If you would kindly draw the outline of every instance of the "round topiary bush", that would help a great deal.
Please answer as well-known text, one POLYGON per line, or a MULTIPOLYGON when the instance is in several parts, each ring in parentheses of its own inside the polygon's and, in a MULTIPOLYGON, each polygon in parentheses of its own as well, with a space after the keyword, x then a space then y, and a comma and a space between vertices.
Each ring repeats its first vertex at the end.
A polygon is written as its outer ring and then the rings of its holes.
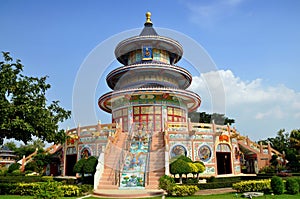
POLYGON ((9 166, 8 171, 8 173, 12 173, 13 171, 21 169, 20 168, 20 164, 18 163, 13 163, 9 166))
POLYGON ((25 166, 25 171, 29 171, 28 170, 36 172, 37 170, 37 165, 35 161, 30 161, 32 162, 28 162, 25 166))
POLYGON ((159 183, 159 188, 160 188, 166 191, 168 195, 172 195, 173 189, 175 186, 176 185, 174 179, 172 177, 165 175, 161 177, 160 176, 159 183))
POLYGON ((296 179, 294 178, 288 178, 286 181, 286 189, 289 194, 298 194, 299 192, 299 185, 296 179))
POLYGON ((273 178, 272 176, 271 182, 271 186, 273 193, 279 195, 283 194, 284 190, 284 185, 283 181, 280 177, 276 176, 274 176, 273 178))

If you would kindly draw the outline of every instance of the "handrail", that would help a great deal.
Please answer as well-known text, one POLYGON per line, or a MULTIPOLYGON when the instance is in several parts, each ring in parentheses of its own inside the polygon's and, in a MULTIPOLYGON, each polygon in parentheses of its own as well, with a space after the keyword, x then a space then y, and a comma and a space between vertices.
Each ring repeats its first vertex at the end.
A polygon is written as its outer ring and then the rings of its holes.
POLYGON ((135 124, 133 123, 130 128, 126 139, 122 147, 122 151, 119 158, 118 164, 118 168, 115 173, 115 184, 119 186, 120 186, 120 181, 123 169, 123 168, 126 158, 127 153, 129 149, 131 140, 132 140, 133 128, 133 127, 135 124))
POLYGON ((151 131, 148 141, 148 148, 147 161, 146 170, 144 174, 144 182, 145 186, 147 181, 147 185, 149 185, 150 171, 150 156, 152 148, 152 141, 153 131, 151 131))

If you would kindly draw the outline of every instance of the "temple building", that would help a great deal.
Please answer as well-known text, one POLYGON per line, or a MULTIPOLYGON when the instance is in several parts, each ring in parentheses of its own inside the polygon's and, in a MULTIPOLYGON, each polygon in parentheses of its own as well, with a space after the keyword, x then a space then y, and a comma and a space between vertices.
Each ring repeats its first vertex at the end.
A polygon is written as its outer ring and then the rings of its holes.
POLYGON ((91 126, 78 127, 67 131, 69 138, 65 144, 56 149, 61 152, 57 157, 59 164, 52 168, 52 172, 59 173, 64 176, 75 176, 73 169, 76 162, 82 158, 89 156, 94 156, 98 158, 98 164, 94 182, 95 194, 107 189, 153 189, 158 188, 158 179, 165 174, 169 175, 169 164, 171 159, 177 156, 184 155, 195 161, 202 161, 207 169, 200 175, 204 177, 217 176, 232 176, 244 173, 257 173, 259 169, 269 164, 272 154, 279 153, 268 145, 264 146, 251 141, 248 137, 243 136, 229 125, 218 125, 213 123, 192 123, 188 117, 188 113, 197 110, 200 106, 202 100, 198 94, 186 89, 191 85, 192 79, 190 72, 183 67, 177 65, 183 55, 183 46, 174 39, 159 35, 153 27, 151 19, 151 14, 147 12, 144 27, 139 35, 131 37, 120 42, 115 48, 115 56, 121 65, 109 73, 106 78, 107 84, 113 90, 103 95, 98 99, 98 104, 101 110, 111 113, 112 121, 108 124, 101 123, 91 126))
POLYGON ((16 162, 17 157, 14 153, 14 151, 10 150, 7 146, 4 146, 0 147, 0 167, 7 167, 7 168, 12 164, 16 162))

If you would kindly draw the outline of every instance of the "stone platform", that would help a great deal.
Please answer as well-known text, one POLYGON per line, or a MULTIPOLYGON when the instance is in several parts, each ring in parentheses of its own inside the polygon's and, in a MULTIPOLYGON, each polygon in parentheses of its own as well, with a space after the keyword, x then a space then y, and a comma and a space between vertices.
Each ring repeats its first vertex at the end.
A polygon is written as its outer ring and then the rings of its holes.
POLYGON ((94 197, 105 198, 143 198, 159 196, 165 195, 163 190, 153 189, 142 189, 132 190, 127 189, 123 190, 111 189, 107 189, 105 190, 96 190, 93 194, 94 197))

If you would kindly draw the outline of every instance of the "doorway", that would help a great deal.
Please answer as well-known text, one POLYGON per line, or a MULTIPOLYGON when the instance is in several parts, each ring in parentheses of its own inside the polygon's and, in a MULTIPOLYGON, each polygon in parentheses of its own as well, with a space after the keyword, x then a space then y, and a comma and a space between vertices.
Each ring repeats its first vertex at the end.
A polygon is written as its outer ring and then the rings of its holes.
POLYGON ((229 152, 216 152, 217 164, 217 169, 218 175, 226 174, 230 174, 232 173, 231 164, 231 153, 229 152))
POLYGON ((74 176, 77 174, 73 172, 74 165, 76 164, 77 159, 77 155, 67 155, 66 158, 66 168, 65 175, 68 176, 74 176))

